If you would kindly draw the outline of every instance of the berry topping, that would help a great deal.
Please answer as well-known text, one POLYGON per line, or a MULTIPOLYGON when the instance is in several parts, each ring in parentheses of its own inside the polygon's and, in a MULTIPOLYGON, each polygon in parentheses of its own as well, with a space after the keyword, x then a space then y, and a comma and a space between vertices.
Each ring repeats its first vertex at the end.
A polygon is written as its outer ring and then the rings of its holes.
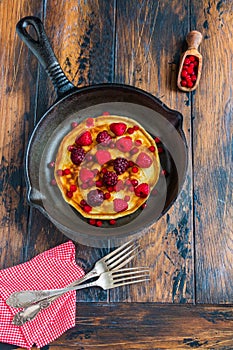
POLYGON ((52 160, 49 164, 50 169, 51 168, 54 168, 55 164, 54 160, 53 162, 52 160))
POLYGON ((77 190, 77 186, 75 184, 71 184, 73 185, 70 185, 70 190, 71 192, 75 192, 77 190))
POLYGON ((82 149, 84 148, 79 147, 77 148, 72 149, 71 154, 71 158, 72 162, 76 165, 80 165, 83 160, 84 160, 86 152, 85 154, 85 151, 82 149))
POLYGON ((129 127, 127 130, 127 131, 129 134, 133 134, 135 130, 133 129, 135 128, 129 127))
POLYGON ((52 179, 50 183, 52 186, 56 186, 57 184, 56 179, 52 179))
POLYGON ((125 123, 114 123, 110 124, 110 130, 117 136, 122 136, 125 132, 127 127, 125 123))
POLYGON ((87 201, 90 206, 94 207, 99 206, 103 203, 104 199, 104 195, 103 191, 102 191, 98 189, 94 189, 96 190, 91 190, 87 195, 87 201))
POLYGON ((138 184, 138 180, 136 179, 131 179, 131 183, 135 188, 138 184))
POLYGON ((115 159, 113 165, 114 165, 114 169, 118 175, 123 174, 125 172, 129 165, 129 162, 124 158, 119 157, 115 159))
POLYGON ((76 128, 78 125, 78 123, 74 121, 74 122, 71 123, 71 127, 74 128, 76 128))
POLYGON ((116 173, 112 171, 108 171, 104 173, 103 178, 103 182, 108 186, 112 186, 116 185, 118 181, 118 177, 116 173))
POLYGON ((83 183, 87 183, 88 182, 94 178, 94 174, 91 170, 84 168, 83 167, 80 171, 79 175, 81 180, 83 183))
POLYGON ((68 198, 72 198, 73 194, 73 192, 71 191, 67 191, 66 195, 67 195, 68 198))
POLYGON ((130 154, 133 155, 139 152, 139 149, 137 147, 133 147, 130 151, 130 154))
POLYGON ((98 163, 101 165, 102 165, 110 160, 111 160, 111 155, 109 151, 105 150, 98 150, 95 155, 98 163))
POLYGON ((68 168, 67 168, 63 170, 63 175, 70 175, 71 173, 70 169, 68 168))
POLYGON ((139 167, 133 166, 132 168, 132 172, 135 173, 137 173, 139 169, 137 168, 139 167))
POLYGON ((88 146, 88 145, 92 144, 93 140, 92 142, 92 137, 90 131, 86 131, 78 137, 76 138, 75 143, 78 145, 84 146, 88 146))
POLYGON ((90 117, 90 118, 87 119, 86 122, 87 127, 91 127, 94 126, 94 119, 90 117))
POLYGON ((90 205, 85 205, 83 208, 83 210, 87 213, 91 212, 92 208, 90 205))
POLYGON ((94 219, 90 219, 89 221, 90 225, 94 225, 92 226, 96 225, 96 220, 94 219))
POLYGON ((114 204, 114 208, 115 212, 121 212, 127 210, 128 206, 128 203, 124 200, 119 198, 115 198, 117 199, 114 199, 113 204, 114 204))
POLYGON ((121 138, 116 141, 116 145, 117 149, 121 151, 122 152, 129 152, 131 150, 133 142, 132 141, 131 137, 127 136, 121 138))
POLYGON ((115 225, 116 224, 116 220, 112 219, 110 220, 109 221, 110 226, 111 225, 115 225))
POLYGON ((141 152, 138 156, 136 160, 136 163, 139 167, 144 168, 149 168, 151 166, 152 162, 153 162, 151 158, 147 153, 141 152))
POLYGON ((115 187, 115 191, 117 192, 121 191, 124 187, 124 184, 122 180, 119 180, 116 185, 115 187))
POLYGON ((106 131, 108 130, 104 130, 104 131, 98 133, 97 138, 96 136, 96 140, 99 144, 100 143, 104 146, 110 145, 108 144, 110 143, 112 138, 111 135, 106 131))
POLYGON ((155 150, 155 147, 154 146, 150 146, 148 149, 152 152, 156 151, 155 150))
POLYGON ((156 143, 161 143, 161 141, 159 137, 155 137, 155 139, 154 139, 156 143))
POLYGON ((147 183, 143 183, 134 188, 135 195, 141 198, 146 198, 149 194, 149 185, 147 183))
POLYGON ((104 199, 110 199, 111 195, 109 192, 105 192, 107 193, 104 193, 104 199))

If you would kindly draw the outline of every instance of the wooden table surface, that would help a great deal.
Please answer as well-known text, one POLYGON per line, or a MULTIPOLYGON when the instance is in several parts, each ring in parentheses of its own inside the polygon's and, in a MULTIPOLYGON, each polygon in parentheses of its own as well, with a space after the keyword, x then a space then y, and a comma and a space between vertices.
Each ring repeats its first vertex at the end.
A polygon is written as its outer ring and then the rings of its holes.
MULTIPOLYGON (((138 265, 148 265, 151 271, 151 282, 145 285, 137 285, 105 292, 99 289, 85 290, 78 297, 76 326, 44 349, 183 349, 195 348, 216 349, 233 349, 233 253, 232 218, 232 122, 233 106, 232 85, 233 81, 232 64, 233 42, 233 0, 175 0, 171 1, 115 0, 0 0, 0 22, 1 102, 0 144, 1 160, 1 187, 0 269, 6 268, 26 261, 38 254, 69 240, 36 209, 30 208, 27 203, 24 175, 24 156, 29 137, 36 123, 56 98, 51 82, 33 55, 17 36, 15 28, 19 19, 28 15, 38 16, 42 19, 48 36, 60 64, 68 78, 78 87, 94 84, 115 82, 129 84, 143 89, 157 97, 169 107, 182 113, 184 118, 183 125, 189 148, 189 164, 185 184, 176 202, 170 210, 141 237, 140 243, 144 250, 138 259, 138 265), (185 93, 177 90, 176 81, 180 54, 186 49, 185 36, 192 29, 199 30, 204 36, 199 50, 203 56, 203 69, 200 84, 195 92, 185 93)), ((106 249, 92 248, 76 243, 77 261, 87 272, 97 259, 107 253, 106 249)), ((16 347, 0 344, 0 349, 12 349, 16 347)))

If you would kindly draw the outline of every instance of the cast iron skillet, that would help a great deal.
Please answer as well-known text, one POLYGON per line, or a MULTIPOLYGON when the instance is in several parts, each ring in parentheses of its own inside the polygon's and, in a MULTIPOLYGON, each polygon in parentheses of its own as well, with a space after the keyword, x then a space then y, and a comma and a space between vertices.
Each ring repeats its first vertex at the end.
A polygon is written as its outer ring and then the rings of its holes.
POLYGON ((178 112, 170 109, 155 97, 140 89, 122 84, 104 84, 91 86, 78 89, 66 78, 54 54, 47 37, 42 23, 39 18, 30 16, 20 20, 17 25, 17 33, 37 58, 49 76, 57 93, 57 100, 42 117, 32 133, 27 149, 25 161, 25 168, 27 188, 27 197, 29 204, 37 208, 47 217, 68 237, 83 244, 99 247, 119 245, 130 238, 139 236, 144 232, 163 215, 167 212, 176 199, 184 182, 187 165, 187 146, 184 134, 182 130, 182 115, 178 112), (105 222, 101 228, 92 226, 63 200, 59 188, 50 184, 53 177, 53 170, 47 165, 55 159, 58 147, 62 139, 71 129, 71 123, 75 121, 79 122, 86 118, 101 115, 105 110, 114 115, 123 115, 134 119, 141 123, 149 133, 160 138, 164 151, 161 155, 161 167, 166 169, 167 176, 161 175, 157 186, 157 194, 149 198, 146 209, 139 209, 133 214, 119 219, 114 227, 105 222), (29 26, 33 27, 36 34, 36 40, 27 31, 29 26))

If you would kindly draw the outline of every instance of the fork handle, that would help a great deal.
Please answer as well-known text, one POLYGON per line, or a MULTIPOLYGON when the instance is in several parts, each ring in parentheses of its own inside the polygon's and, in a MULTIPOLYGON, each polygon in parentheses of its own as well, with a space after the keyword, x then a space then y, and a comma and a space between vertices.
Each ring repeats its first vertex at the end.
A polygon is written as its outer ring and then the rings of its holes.
MULTIPOLYGON (((52 290, 48 290, 34 291, 27 290, 23 291, 15 292, 12 294, 10 296, 6 301, 7 304, 12 307, 20 308, 24 308, 29 306, 40 301, 42 301, 54 296, 60 296, 68 291, 73 290, 82 283, 92 278, 99 276, 99 273, 95 270, 97 269, 92 269, 91 271, 81 278, 73 282, 66 287, 64 288, 52 290)), ((84 287, 80 288, 77 289, 79 289, 86 288, 84 287)))
MULTIPOLYGON (((20 311, 14 315, 12 322, 12 324, 19 326, 21 326, 27 322, 33 320, 38 314, 42 309, 45 309, 49 307, 53 301, 54 301, 64 294, 69 291, 79 290, 90 287, 97 286, 99 285, 98 280, 96 281, 95 281, 80 285, 72 286, 65 288, 56 290, 56 293, 51 293, 54 291, 51 291, 50 295, 46 298, 42 300, 37 300, 33 303, 29 304, 24 310, 20 311), (59 293, 57 292, 60 291, 59 293)), ((41 291, 34 291, 35 299, 37 294, 41 293, 41 291)))

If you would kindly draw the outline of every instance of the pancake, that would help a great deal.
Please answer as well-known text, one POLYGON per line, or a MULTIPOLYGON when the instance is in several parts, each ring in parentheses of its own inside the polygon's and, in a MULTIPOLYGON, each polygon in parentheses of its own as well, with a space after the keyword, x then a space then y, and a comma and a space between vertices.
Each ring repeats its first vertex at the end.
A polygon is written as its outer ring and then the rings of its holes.
POLYGON ((139 123, 127 117, 112 115, 102 115, 94 118, 87 118, 71 130, 63 139, 58 150, 55 162, 55 179, 65 201, 77 210, 83 217, 91 219, 109 220, 119 218, 133 213, 145 203, 158 180, 160 171, 160 165, 158 151, 155 141, 139 123))

